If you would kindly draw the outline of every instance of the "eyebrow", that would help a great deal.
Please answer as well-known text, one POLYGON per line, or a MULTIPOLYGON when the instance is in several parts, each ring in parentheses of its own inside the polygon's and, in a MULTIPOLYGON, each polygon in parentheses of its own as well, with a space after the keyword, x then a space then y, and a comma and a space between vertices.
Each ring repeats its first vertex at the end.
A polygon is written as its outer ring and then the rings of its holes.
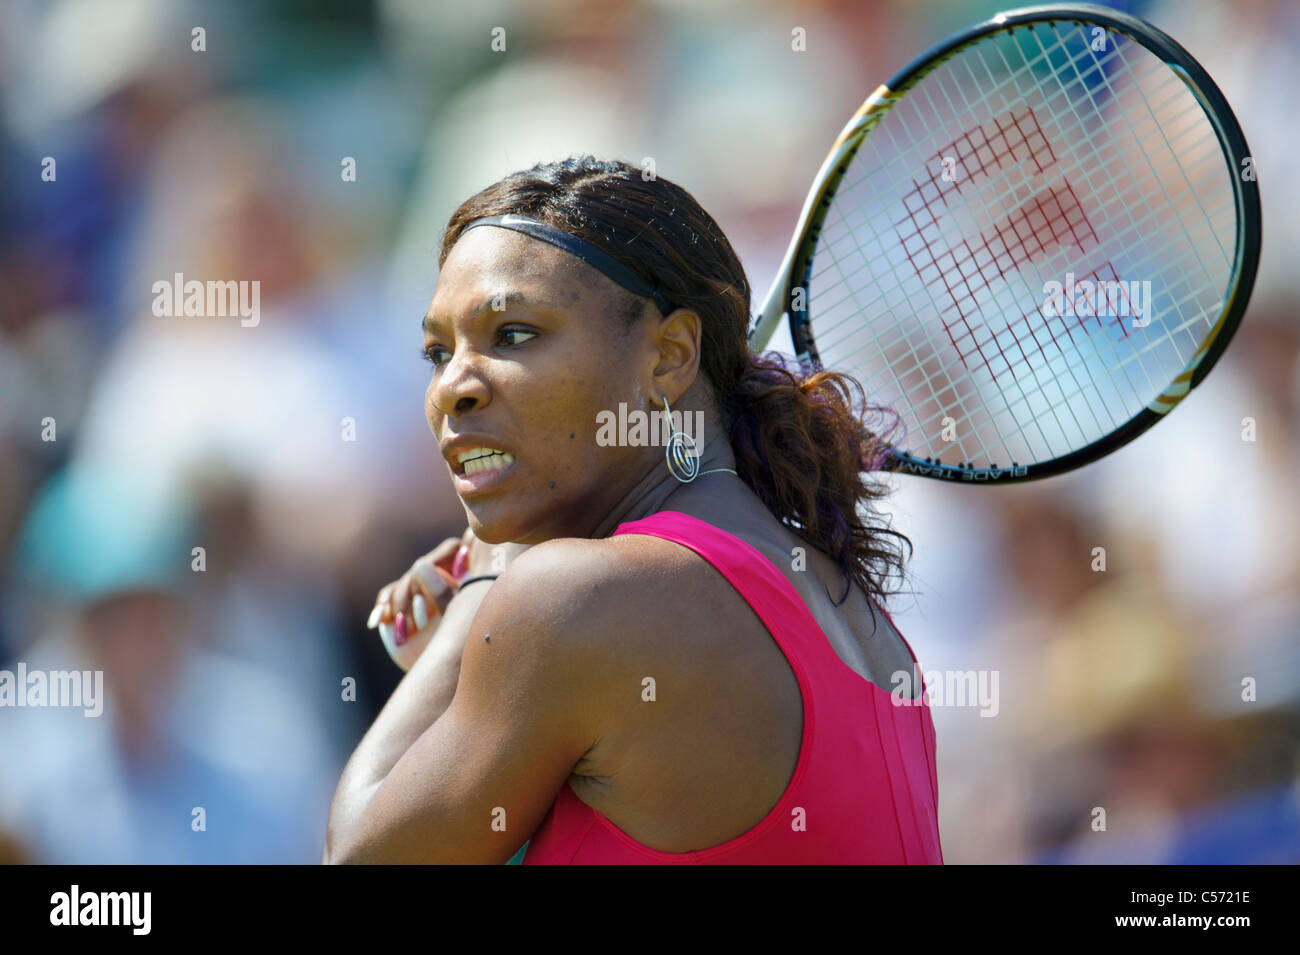
MULTIPOLYGON (((484 312, 493 311, 492 305, 499 297, 503 296, 503 308, 499 311, 504 311, 517 306, 556 310, 558 306, 545 302, 531 300, 520 290, 511 290, 503 293, 494 293, 476 306, 471 314, 471 320, 479 318, 484 312)), ((432 333, 436 319, 430 311, 421 318, 421 332, 432 333)))

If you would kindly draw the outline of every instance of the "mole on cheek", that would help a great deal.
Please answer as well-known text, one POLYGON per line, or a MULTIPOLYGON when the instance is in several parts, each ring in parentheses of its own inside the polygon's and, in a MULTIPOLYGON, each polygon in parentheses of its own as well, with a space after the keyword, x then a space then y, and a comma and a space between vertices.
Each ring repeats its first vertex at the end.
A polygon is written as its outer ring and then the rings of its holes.
POLYGON ((548 486, 551 490, 555 488, 555 483, 556 482, 553 481, 549 482, 548 486))

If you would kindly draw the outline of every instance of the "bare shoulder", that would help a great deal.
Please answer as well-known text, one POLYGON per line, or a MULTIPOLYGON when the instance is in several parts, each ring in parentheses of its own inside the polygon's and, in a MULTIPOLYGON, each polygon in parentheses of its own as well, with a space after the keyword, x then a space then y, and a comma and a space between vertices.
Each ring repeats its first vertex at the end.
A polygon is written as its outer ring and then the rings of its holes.
POLYGON ((500 577, 492 589, 498 597, 526 601, 531 611, 568 618, 576 612, 595 615, 615 610, 629 599, 653 592, 653 584, 662 575, 686 571, 689 562, 681 559, 680 548, 660 539, 625 535, 604 539, 558 538, 532 547, 520 555, 500 577))
POLYGON ((690 571, 690 555, 670 542, 643 536, 622 535, 603 539, 559 538, 539 544, 522 553, 498 579, 478 609, 473 630, 495 627, 530 634, 538 643, 537 649, 562 652, 595 671, 624 665, 625 650, 636 652, 655 639, 655 621, 662 621, 663 594, 679 591, 690 571))

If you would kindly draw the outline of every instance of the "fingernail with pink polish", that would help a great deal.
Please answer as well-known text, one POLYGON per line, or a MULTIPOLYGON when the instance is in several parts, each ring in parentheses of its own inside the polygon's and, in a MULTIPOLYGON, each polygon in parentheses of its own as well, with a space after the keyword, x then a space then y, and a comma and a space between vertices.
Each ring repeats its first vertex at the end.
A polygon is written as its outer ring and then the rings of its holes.
POLYGON ((398 613, 395 623, 395 644, 400 647, 406 642, 408 637, 406 617, 404 613, 398 613))

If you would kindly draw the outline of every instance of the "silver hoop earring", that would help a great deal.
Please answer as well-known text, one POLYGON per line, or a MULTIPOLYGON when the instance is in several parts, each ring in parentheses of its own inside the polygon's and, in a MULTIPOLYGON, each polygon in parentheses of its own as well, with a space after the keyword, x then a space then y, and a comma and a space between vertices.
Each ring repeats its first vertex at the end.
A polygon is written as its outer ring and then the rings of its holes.
POLYGON ((722 471, 738 474, 735 470, 730 468, 714 468, 703 472, 699 471, 700 457, 693 439, 688 435, 676 429, 668 401, 663 397, 670 433, 665 452, 667 469, 680 483, 692 483, 701 473, 706 474, 722 471))
POLYGON ((665 452, 668 470, 680 483, 690 483, 699 475, 699 461, 694 440, 683 432, 677 430, 667 399, 663 397, 670 433, 665 452))

